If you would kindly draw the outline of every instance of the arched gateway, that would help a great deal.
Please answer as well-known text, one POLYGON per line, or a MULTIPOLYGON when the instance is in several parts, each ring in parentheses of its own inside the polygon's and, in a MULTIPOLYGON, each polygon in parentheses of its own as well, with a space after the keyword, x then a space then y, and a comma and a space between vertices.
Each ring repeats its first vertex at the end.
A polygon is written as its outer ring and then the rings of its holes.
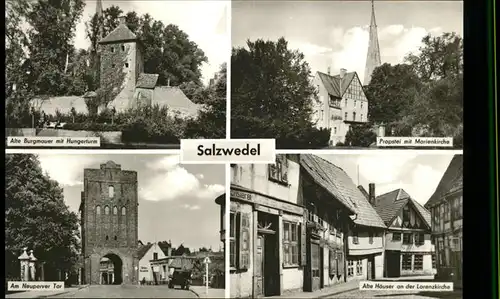
POLYGON ((80 209, 82 237, 82 259, 84 263, 81 275, 83 284, 138 284, 138 262, 137 255, 138 233, 137 219, 138 211, 138 201, 137 172, 121 170, 121 166, 109 160, 106 164, 100 164, 100 169, 84 169, 84 191, 82 192, 80 209))

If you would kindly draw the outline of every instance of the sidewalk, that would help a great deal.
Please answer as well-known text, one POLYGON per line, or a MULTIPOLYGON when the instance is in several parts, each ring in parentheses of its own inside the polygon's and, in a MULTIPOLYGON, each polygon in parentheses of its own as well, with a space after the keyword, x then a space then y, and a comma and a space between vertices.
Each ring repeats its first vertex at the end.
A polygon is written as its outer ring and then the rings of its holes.
POLYGON ((88 286, 84 285, 82 286, 78 286, 66 288, 64 290, 56 291, 25 291, 16 293, 8 294, 4 297, 9 298, 42 298, 54 296, 68 293, 77 291, 88 286))
POLYGON ((298 292, 290 293, 279 296, 273 296, 269 298, 319 298, 328 297, 334 295, 336 295, 358 289, 360 281, 351 281, 344 283, 327 287, 316 291, 310 292, 298 292))
POLYGON ((206 290, 205 286, 190 286, 190 291, 197 295, 200 298, 225 298, 225 289, 220 289, 208 288, 208 294, 206 294, 206 290))

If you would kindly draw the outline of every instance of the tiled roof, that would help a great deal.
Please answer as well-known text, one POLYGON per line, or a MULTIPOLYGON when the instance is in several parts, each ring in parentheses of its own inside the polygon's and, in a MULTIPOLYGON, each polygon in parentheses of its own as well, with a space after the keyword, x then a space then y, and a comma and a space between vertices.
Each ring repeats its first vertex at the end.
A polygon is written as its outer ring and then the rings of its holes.
POLYGON ((327 91, 331 96, 338 97, 342 97, 346 91, 348 87, 352 81, 356 76, 356 72, 347 72, 342 80, 339 75, 332 76, 318 71, 318 74, 325 87, 327 91))
POLYGON ((340 168, 328 161, 314 155, 305 154, 300 156, 300 163, 304 170, 307 171, 316 182, 356 215, 354 223, 358 225, 384 228, 386 227, 380 217, 344 170, 340 168))
POLYGON ((141 73, 138 77, 136 87, 139 88, 154 89, 158 80, 159 75, 157 74, 152 74, 141 73))
POLYGON ((150 243, 151 244, 142 245, 144 246, 139 247, 137 251, 137 255, 139 260, 143 258, 144 256, 154 244, 150 243))
POLYGON ((181 89, 177 87, 162 86, 160 87, 154 87, 154 94, 153 98, 152 105, 167 106, 172 110, 187 115, 192 116, 196 116, 201 106, 194 103, 183 93, 181 89))
POLYGON ((369 195, 368 193, 362 185, 359 185, 358 188, 365 197, 365 198, 369 200, 369 195))
POLYGON ((123 24, 121 24, 111 32, 105 37, 98 42, 101 43, 110 43, 117 42, 132 41, 137 40, 137 36, 129 29, 127 25, 123 24))
POLYGON ((462 188, 463 166, 463 155, 460 154, 453 157, 449 165, 435 191, 433 194, 424 206, 428 209, 440 201, 441 197, 454 189, 462 188))
POLYGON ((431 217, 430 212, 421 205, 410 196, 405 190, 401 189, 397 189, 390 192, 381 195, 376 197, 375 202, 375 209, 382 219, 386 225, 389 225, 397 214, 406 204, 411 203, 415 208, 425 222, 429 228, 431 224, 431 217))

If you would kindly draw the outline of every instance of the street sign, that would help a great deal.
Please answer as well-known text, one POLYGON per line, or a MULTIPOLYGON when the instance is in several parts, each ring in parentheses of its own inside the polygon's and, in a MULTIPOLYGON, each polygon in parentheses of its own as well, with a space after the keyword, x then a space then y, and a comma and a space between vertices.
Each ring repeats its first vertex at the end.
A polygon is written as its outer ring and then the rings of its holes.
POLYGON ((209 257, 205 257, 204 261, 203 262, 203 263, 208 264, 212 263, 211 262, 210 258, 209 257))

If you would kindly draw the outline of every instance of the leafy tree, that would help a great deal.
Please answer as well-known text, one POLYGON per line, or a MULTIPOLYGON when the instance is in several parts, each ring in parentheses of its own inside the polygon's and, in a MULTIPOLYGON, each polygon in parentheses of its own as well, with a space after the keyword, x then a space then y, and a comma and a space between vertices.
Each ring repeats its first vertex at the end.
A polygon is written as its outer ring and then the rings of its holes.
POLYGON ((28 126, 31 122, 29 107, 33 94, 29 88, 27 78, 29 74, 25 63, 28 57, 27 49, 29 42, 27 34, 22 28, 22 24, 26 19, 31 9, 31 2, 24 0, 19 1, 7 1, 5 6, 6 10, 5 19, 5 118, 7 127, 23 127, 28 126))
POLYGON ((191 254, 191 252, 189 248, 184 246, 182 243, 179 247, 175 248, 172 249, 172 255, 177 256, 187 255, 191 254))
POLYGON ((63 199, 63 189, 53 180, 43 173, 37 156, 30 154, 8 154, 6 158, 5 170, 6 174, 5 203, 5 226, 6 270, 9 276, 19 277, 19 262, 16 257, 20 255, 23 246, 34 250, 35 256, 40 260, 45 262, 46 279, 56 279, 55 274, 57 269, 70 271, 77 261, 77 254, 80 247, 77 215, 69 210, 63 199))
POLYGON ((225 138, 226 134, 226 96, 227 92, 226 87, 227 69, 226 64, 223 64, 220 70, 218 79, 213 86, 209 86, 200 91, 199 90, 193 98, 202 98, 197 101, 200 102, 204 105, 197 118, 188 123, 186 134, 191 138, 196 138, 200 137, 212 139, 225 138))
POLYGON ((418 54, 409 54, 405 59, 407 63, 413 67, 423 81, 436 80, 445 78, 458 76, 463 73, 463 39, 455 33, 444 33, 440 36, 433 36, 429 34, 422 39, 423 44, 419 49, 418 54))
POLYGON ((70 78, 64 73, 65 67, 66 57, 74 51, 72 41, 77 23, 83 11, 84 5, 83 0, 76 0, 44 1, 40 0, 33 4, 28 16, 27 20, 31 27, 29 31, 30 71, 30 78, 32 81, 34 92, 38 95, 46 94, 49 95, 56 95, 65 94, 70 83, 70 78))
POLYGON ((364 88, 366 95, 369 100, 368 112, 369 120, 378 123, 389 123, 400 120, 402 115, 406 115, 411 114, 410 108, 422 89, 422 84, 419 78, 410 65, 403 64, 391 65, 386 63, 374 70, 370 83, 364 88))
POLYGON ((327 146, 328 138, 324 140, 316 140, 310 137, 318 132, 311 120, 312 110, 312 102, 316 97, 316 91, 310 80, 311 71, 301 52, 288 49, 288 43, 284 38, 280 38, 277 42, 260 40, 246 42, 249 49, 241 48, 234 48, 232 52, 231 97, 231 138, 276 138, 277 148, 299 148, 312 146, 317 147, 327 146))
POLYGON ((360 125, 355 125, 350 128, 346 135, 345 140, 345 145, 360 147, 369 147, 372 143, 376 142, 377 133, 373 132, 372 128, 370 124, 358 124, 360 125))

